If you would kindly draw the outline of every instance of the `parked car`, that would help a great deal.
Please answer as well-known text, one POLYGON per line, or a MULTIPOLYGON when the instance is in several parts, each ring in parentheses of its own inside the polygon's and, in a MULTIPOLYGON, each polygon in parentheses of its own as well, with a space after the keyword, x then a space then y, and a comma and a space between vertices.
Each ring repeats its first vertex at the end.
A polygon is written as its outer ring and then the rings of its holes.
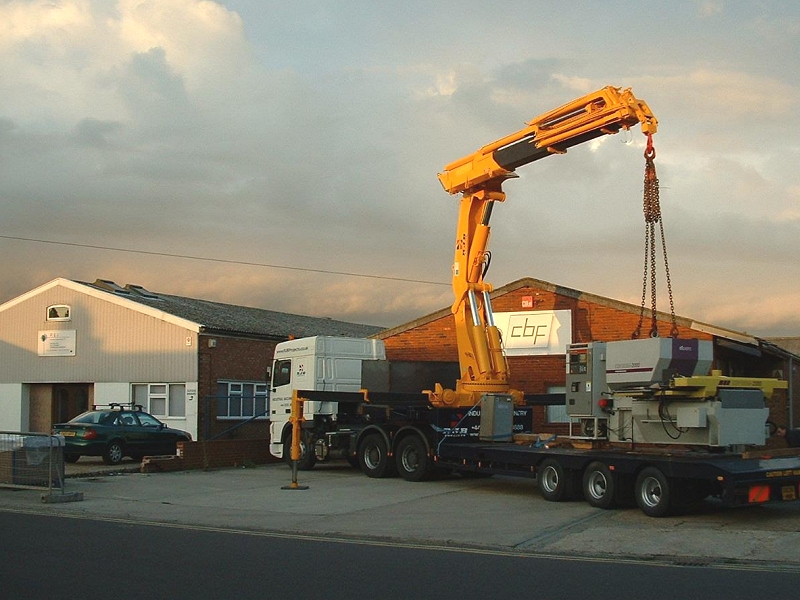
POLYGON ((187 432, 169 427, 151 415, 141 410, 138 406, 130 408, 112 403, 107 409, 97 409, 85 412, 65 423, 53 425, 53 433, 65 437, 65 462, 75 463, 81 456, 101 456, 106 464, 117 465, 126 455, 138 460, 147 455, 159 455, 176 454, 176 442, 191 441, 191 435, 187 432))

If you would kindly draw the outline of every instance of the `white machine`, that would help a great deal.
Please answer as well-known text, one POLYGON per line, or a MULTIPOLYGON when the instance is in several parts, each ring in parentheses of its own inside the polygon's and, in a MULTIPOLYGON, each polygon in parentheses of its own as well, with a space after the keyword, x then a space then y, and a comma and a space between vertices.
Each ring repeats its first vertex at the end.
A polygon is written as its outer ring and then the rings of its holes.
POLYGON ((571 436, 628 443, 698 445, 717 447, 764 445, 766 438, 765 424, 769 411, 764 402, 777 389, 786 389, 786 382, 773 379, 725 377, 718 371, 713 371, 713 342, 691 339, 649 338, 636 340, 574 344, 568 347, 566 408, 571 418, 571 436))

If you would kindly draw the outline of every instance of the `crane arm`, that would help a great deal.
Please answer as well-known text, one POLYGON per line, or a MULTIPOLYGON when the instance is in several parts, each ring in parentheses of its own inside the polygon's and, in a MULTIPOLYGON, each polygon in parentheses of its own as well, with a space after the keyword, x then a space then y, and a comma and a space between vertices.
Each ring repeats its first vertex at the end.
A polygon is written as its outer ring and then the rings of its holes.
POLYGON ((445 190, 451 194, 463 194, 460 204, 452 282, 455 300, 451 310, 454 314, 461 375, 454 390, 443 389, 439 383, 429 394, 432 404, 463 407, 476 405, 484 394, 510 394, 517 403, 522 402, 523 392, 509 388, 507 363, 502 344, 501 333, 495 325, 490 302, 491 285, 483 281, 488 262, 489 222, 494 202, 506 200, 501 184, 519 167, 554 154, 564 154, 570 147, 640 124, 649 141, 657 129, 657 121, 646 103, 636 98, 629 89, 623 89, 608 86, 531 120, 525 128, 482 147, 476 152, 447 165, 438 176, 445 190))
POLYGON ((538 117, 527 123, 525 128, 480 148, 477 152, 450 163, 438 177, 444 188, 450 194, 462 193, 499 178, 505 179, 519 167, 554 154, 563 154, 571 147, 604 135, 616 133, 640 123, 643 133, 653 135, 657 130, 657 120, 645 102, 636 98, 629 88, 623 89, 608 86, 593 93, 586 95, 538 117))

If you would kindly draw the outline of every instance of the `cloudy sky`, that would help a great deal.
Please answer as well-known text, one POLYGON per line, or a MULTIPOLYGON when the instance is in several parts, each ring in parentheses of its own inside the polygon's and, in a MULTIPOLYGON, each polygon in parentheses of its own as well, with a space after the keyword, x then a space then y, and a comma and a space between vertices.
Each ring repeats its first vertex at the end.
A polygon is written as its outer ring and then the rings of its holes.
MULTIPOLYGON (((630 87, 659 117, 656 161, 677 314, 756 335, 800 335, 800 5, 796 1, 576 2, 567 1, 381 0, 0 0, 0 303, 57 277, 139 284, 154 291, 392 327, 451 304, 449 283, 458 200, 442 191, 435 175, 444 165, 524 126, 527 120, 602 86, 630 87)), ((638 127, 522 168, 505 187, 509 199, 493 212, 491 283, 498 287, 526 276, 638 304, 641 297, 644 225, 642 215, 643 137, 638 127)))

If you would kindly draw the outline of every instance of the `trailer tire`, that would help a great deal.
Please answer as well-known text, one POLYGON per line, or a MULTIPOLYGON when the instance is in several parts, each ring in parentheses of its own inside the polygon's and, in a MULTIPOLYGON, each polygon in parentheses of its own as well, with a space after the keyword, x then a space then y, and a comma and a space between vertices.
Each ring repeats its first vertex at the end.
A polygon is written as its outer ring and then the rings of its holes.
POLYGON ((422 481, 428 478, 431 474, 430 459, 425 442, 420 436, 413 434, 402 439, 398 445, 395 455, 397 470, 400 475, 404 480, 414 482, 422 481))
POLYGON ((654 467, 647 467, 641 471, 636 480, 635 489, 635 496, 637 505, 644 514, 651 517, 662 517, 668 515, 672 509, 672 488, 670 480, 658 469, 654 467))
POLYGON ((607 509, 615 507, 616 503, 616 478, 606 464, 596 461, 589 464, 583 475, 583 491, 585 500, 592 506, 596 508, 607 509))
MULTIPOLYGON (((316 456, 313 450, 313 446, 311 443, 311 435, 307 432, 301 432, 300 447, 301 455, 297 465, 298 470, 304 470, 302 471, 312 470, 316 463, 316 456)), ((292 441, 292 435, 290 431, 288 436, 284 439, 283 456, 286 463, 291 467, 292 465, 291 453, 292 441)))
POLYGON ((546 458, 542 462, 537 471, 537 482, 541 495, 546 501, 557 502, 565 500, 569 498, 571 494, 571 487, 570 474, 565 470, 557 459, 551 458, 546 458))
POLYGON ((358 455, 360 468, 365 475, 372 478, 381 478, 394 476, 396 473, 396 465, 389 455, 387 445, 382 435, 378 433, 373 433, 365 436, 359 445, 358 455))

